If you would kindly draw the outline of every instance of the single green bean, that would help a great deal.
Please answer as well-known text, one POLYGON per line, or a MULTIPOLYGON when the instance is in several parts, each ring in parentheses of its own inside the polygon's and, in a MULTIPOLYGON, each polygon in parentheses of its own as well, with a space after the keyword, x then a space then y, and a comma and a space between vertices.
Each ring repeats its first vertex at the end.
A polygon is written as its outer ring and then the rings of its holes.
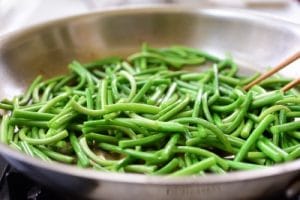
POLYGON ((168 174, 172 172, 177 168, 179 164, 179 160, 176 158, 174 158, 164 166, 158 170, 151 174, 156 175, 161 175, 168 174))
POLYGON ((270 124, 274 119, 274 116, 269 114, 261 121, 253 131, 241 148, 237 154, 234 159, 234 161, 242 161, 245 157, 247 153, 259 138, 265 130, 270 124))
POLYGON ((180 170, 177 171, 171 174, 170 176, 183 176, 192 175, 200 172, 201 171, 205 170, 216 164, 216 160, 213 158, 207 158, 197 163, 180 170))

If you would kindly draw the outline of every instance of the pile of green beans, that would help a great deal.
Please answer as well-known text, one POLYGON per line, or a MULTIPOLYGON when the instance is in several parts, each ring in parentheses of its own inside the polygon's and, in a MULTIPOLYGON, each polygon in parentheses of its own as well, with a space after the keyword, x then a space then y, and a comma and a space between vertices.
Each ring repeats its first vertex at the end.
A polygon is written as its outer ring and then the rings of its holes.
POLYGON ((246 91, 242 87, 258 77, 258 73, 248 76, 238 76, 238 65, 230 58, 222 59, 196 49, 180 46, 174 46, 162 49, 152 48, 144 44, 140 52, 131 55, 126 59, 111 57, 84 64, 74 61, 69 65, 70 73, 45 80, 38 76, 23 95, 17 96, 11 100, 5 99, 0 102, 0 108, 4 110, 1 123, 1 141, 12 147, 29 155, 50 162, 58 162, 77 165, 84 168, 92 168, 102 171, 125 172, 159 175, 181 176, 188 175, 204 175, 210 173, 222 174, 230 171, 256 169, 294 160, 300 157, 300 120, 300 95, 296 88, 284 93, 279 89, 291 80, 275 75, 246 91), (201 65, 209 66, 207 70, 199 71, 201 65), (192 71, 182 67, 189 66, 196 67, 192 71))

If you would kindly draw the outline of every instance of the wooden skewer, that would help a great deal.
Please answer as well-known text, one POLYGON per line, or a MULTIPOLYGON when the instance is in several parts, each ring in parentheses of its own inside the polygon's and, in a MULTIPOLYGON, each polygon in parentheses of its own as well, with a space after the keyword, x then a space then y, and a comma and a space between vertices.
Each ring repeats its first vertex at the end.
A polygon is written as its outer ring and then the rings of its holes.
POLYGON ((300 84, 300 78, 296 79, 292 81, 286 85, 281 89, 284 93, 285 92, 299 84, 300 84))
POLYGON ((251 88, 253 86, 260 82, 284 68, 291 63, 300 58, 300 51, 298 51, 298 52, 289 57, 275 67, 263 74, 259 77, 245 86, 244 87, 245 90, 247 90, 251 88))

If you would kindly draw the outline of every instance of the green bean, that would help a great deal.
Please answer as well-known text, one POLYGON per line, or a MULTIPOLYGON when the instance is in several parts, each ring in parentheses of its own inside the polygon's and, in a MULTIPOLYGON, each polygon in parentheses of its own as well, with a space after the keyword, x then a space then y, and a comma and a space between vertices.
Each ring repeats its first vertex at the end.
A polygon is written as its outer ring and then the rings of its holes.
POLYGON ((205 117, 209 122, 213 122, 213 120, 209 110, 208 102, 207 97, 208 99, 208 93, 204 93, 202 97, 202 106, 203 112, 205 116, 205 117))
POLYGON ((152 135, 147 137, 135 139, 133 141, 132 139, 128 140, 121 140, 119 141, 119 145, 121 148, 125 148, 137 146, 141 146, 153 143, 159 140, 160 140, 165 137, 165 134, 161 133, 157 133, 159 134, 152 135))
POLYGON ((186 164, 186 167, 188 167, 192 165, 192 163, 193 165, 192 160, 189 153, 185 153, 184 155, 184 159, 186 164))
POLYGON ((14 109, 18 109, 20 106, 19 102, 19 98, 18 97, 14 97, 13 100, 13 105, 14 109))
POLYGON ((193 81, 200 80, 205 77, 206 73, 191 73, 193 72, 190 73, 181 75, 180 78, 182 81, 193 81))
POLYGON ((73 163, 75 159, 73 158, 75 157, 73 157, 59 153, 48 149, 48 148, 40 146, 40 147, 37 148, 39 149, 50 158, 60 162, 67 163, 73 163))
POLYGON ((214 105, 212 106, 212 110, 224 113, 226 113, 234 111, 234 109, 241 105, 242 101, 243 103, 243 99, 240 95, 239 99, 238 97, 237 100, 230 104, 223 106, 218 105, 214 105))
POLYGON ((283 95, 281 91, 273 91, 271 92, 265 93, 254 97, 251 107, 252 108, 256 108, 261 107, 272 104, 276 102, 277 102, 283 98, 283 95))
POLYGON ((43 89, 45 84, 43 82, 38 84, 37 85, 34 89, 32 93, 32 102, 35 103, 39 102, 41 100, 40 98, 40 94, 43 89))
POLYGON ((19 142, 21 148, 26 154, 32 156, 30 157, 34 157, 34 154, 28 143, 26 141, 23 141, 19 142))
POLYGON ((13 110, 14 108, 14 106, 9 104, 4 103, 0 103, 0 109, 7 110, 13 110))
POLYGON ((128 98, 129 103, 134 96, 135 96, 136 92, 136 86, 137 88, 136 83, 134 77, 132 75, 125 71, 121 71, 120 74, 121 75, 127 78, 130 83, 131 87, 131 89, 130 93, 128 97, 128 98))
POLYGON ((275 151, 278 152, 283 159, 287 159, 286 158, 288 155, 285 151, 277 146, 269 140, 267 138, 263 137, 261 137, 260 140, 261 140, 267 145, 275 151))
POLYGON ((216 162, 214 158, 206 158, 198 163, 194 164, 183 169, 177 171, 171 174, 170 176, 183 176, 192 175, 200 172, 201 171, 205 170, 216 164, 216 162))
POLYGON ((275 151, 265 143, 263 141, 259 140, 257 143, 258 148, 271 159, 276 162, 281 162, 282 160, 282 159, 279 153, 275 151))
MULTIPOLYGON (((152 77, 156 79, 153 79, 153 83, 151 83, 155 86, 163 84, 169 85, 171 82, 171 80, 169 79, 162 78, 158 78, 152 77)), ((142 81, 138 81, 137 84, 137 85, 141 85, 146 83, 148 80, 140 80, 142 81)))
POLYGON ((239 114, 241 110, 239 107, 238 109, 234 109, 236 110, 230 114, 230 115, 225 118, 222 119, 222 122, 225 123, 229 123, 236 119, 239 114))
POLYGON ((296 139, 300 140, 300 132, 296 131, 292 131, 294 132, 287 132, 287 134, 296 139))
POLYGON ((296 112, 300 111, 300 106, 294 105, 288 105, 288 108, 292 111, 296 111, 296 112))
MULTIPOLYGON (((51 119, 48 124, 50 125, 48 125, 50 128, 57 129, 61 127, 64 127, 65 125, 66 124, 78 115, 78 113, 76 111, 70 110, 70 112, 61 114, 60 117, 54 120, 54 118, 51 119)), ((59 116, 58 114, 57 116, 59 116)))
POLYGON ((242 130, 240 135, 242 136, 240 137, 247 138, 248 138, 253 127, 254 123, 251 119, 248 119, 245 125, 242 130))
POLYGON ((157 119, 163 115, 164 115, 168 112, 174 108, 174 106, 176 106, 182 102, 182 100, 180 99, 178 100, 172 101, 172 103, 169 103, 167 104, 163 107, 161 109, 158 114, 153 117, 156 119, 157 119))
POLYGON ((41 158, 39 159, 49 162, 53 161, 45 154, 45 153, 32 145, 28 144, 28 146, 36 157, 41 158))
POLYGON ((45 102, 47 103, 40 107, 38 111, 39 112, 46 112, 57 103, 67 98, 70 94, 66 93, 67 94, 62 94, 55 97, 47 102, 45 102))
POLYGON ((178 94, 174 94, 165 102, 161 103, 160 107, 161 111, 159 112, 161 112, 166 108, 169 106, 173 105, 178 99, 179 95, 178 94))
POLYGON ((217 163, 224 169, 227 170, 228 168, 228 166, 226 162, 221 158, 217 155, 211 152, 204 149, 198 148, 199 147, 182 146, 177 146, 174 151, 177 152, 191 153, 194 154, 205 157, 211 157, 215 158, 217 163))
POLYGON ((214 78, 213 83, 214 91, 214 95, 208 100, 208 104, 211 105, 217 100, 220 95, 219 90, 219 80, 218 67, 215 63, 213 66, 214 78))
POLYGON ((291 118, 299 118, 300 116, 300 112, 287 112, 286 115, 286 117, 291 118))
POLYGON ((161 168, 153 173, 153 175, 161 175, 168 174, 174 171, 177 167, 179 163, 179 160, 177 158, 173 158, 171 161, 161 168))
POLYGON ((280 78, 276 78, 270 77, 272 78, 269 78, 265 80, 263 80, 260 84, 260 85, 265 87, 268 86, 273 86, 275 84, 284 84, 284 85, 292 81, 291 79, 285 79, 281 77, 280 78))
POLYGON ((166 70, 168 69, 164 66, 160 67, 152 68, 150 68, 137 73, 134 73, 135 76, 139 76, 147 74, 151 74, 165 70, 166 70))
POLYGON ((23 97, 19 103, 20 105, 24 105, 27 104, 30 99, 31 96, 33 91, 38 84, 39 84, 42 79, 42 76, 38 76, 32 83, 23 97))
POLYGON ((272 115, 267 115, 257 126, 253 131, 241 148, 234 159, 234 161, 242 161, 246 155, 247 153, 250 149, 255 143, 265 130, 268 126, 274 119, 274 116, 272 115))
POLYGON ((183 125, 178 123, 172 122, 163 122, 151 120, 144 118, 134 118, 129 119, 121 118, 117 118, 121 121, 125 121, 130 122, 148 129, 151 130, 155 131, 170 132, 186 132, 187 130, 187 128, 183 125))
MULTIPOLYGON (((14 134, 15 130, 15 127, 10 125, 8 125, 8 129, 6 134, 7 142, 7 143, 11 143, 9 142, 13 141, 14 134)), ((5 133, 2 132, 0 133, 5 135, 5 133)))
POLYGON ((259 117, 258 120, 259 121, 260 121, 269 114, 273 113, 280 110, 284 110, 288 112, 291 110, 287 107, 282 105, 276 105, 271 107, 270 107, 262 112, 259 117))
POLYGON ((235 137, 239 137, 241 135, 241 131, 242 131, 245 125, 244 121, 242 121, 238 127, 237 126, 236 130, 233 131, 230 135, 235 137))
POLYGON ((109 144, 107 143, 99 143, 98 145, 101 149, 112 152, 123 154, 125 154, 124 150, 118 146, 109 144))
POLYGON ((211 123, 205 120, 198 118, 182 118, 173 120, 174 122, 185 123, 193 123, 198 124, 212 131, 216 136, 225 146, 229 151, 231 148, 231 146, 229 142, 226 137, 225 137, 223 132, 218 127, 211 123))
POLYGON ((69 69, 77 75, 79 76, 79 80, 80 80, 78 84, 73 88, 75 89, 81 89, 84 85, 86 82, 87 78, 87 74, 86 70, 82 67, 80 63, 76 61, 74 61, 70 64, 69 65, 69 69))
POLYGON ((215 104, 224 104, 222 105, 226 104, 229 104, 234 102, 234 100, 233 99, 229 97, 219 96, 217 100, 216 99, 215 104))
POLYGON ((87 108, 89 109, 93 109, 94 108, 94 104, 93 106, 94 103, 93 100, 92 93, 91 89, 87 88, 86 87, 85 93, 87 108))
POLYGON ((121 58, 117 57, 110 57, 106 58, 103 59, 99 60, 98 60, 91 62, 88 63, 83 65, 84 67, 88 69, 101 66, 101 67, 107 64, 119 63, 121 60, 121 58))
POLYGON ((252 159, 250 158, 255 159, 253 158, 257 159, 266 158, 266 157, 265 153, 261 152, 257 152, 253 151, 255 152, 248 152, 247 157, 247 159, 252 159))
POLYGON ((235 75, 238 69, 237 70, 237 66, 230 58, 229 63, 230 67, 231 67, 230 71, 226 74, 227 76, 231 77, 235 75))
POLYGON ((295 144, 297 145, 290 146, 286 148, 283 149, 285 152, 290 153, 297 148, 300 147, 300 144, 295 144))
POLYGON ((137 165, 128 165, 124 167, 125 171, 130 172, 140 173, 151 174, 156 168, 156 166, 151 166, 139 165, 135 164, 137 165))
POLYGON ((179 139, 179 134, 174 134, 167 143, 162 151, 160 156, 164 159, 168 159, 171 155, 175 147, 175 146, 179 139))
POLYGON ((69 136, 72 147, 78 158, 78 162, 80 165, 80 166, 84 167, 88 167, 89 165, 89 160, 85 153, 83 152, 82 148, 79 143, 77 138, 74 133, 70 133, 70 136, 69 136))
MULTIPOLYGON (((113 95, 116 100, 119 100, 120 98, 120 92, 119 94, 117 79, 115 74, 112 74, 111 86, 112 92, 113 95)), ((98 93, 96 99, 97 99, 96 102, 96 109, 100 109, 102 107, 100 106, 101 100, 100 101, 101 94, 101 90, 99 85, 98 87, 98 93)), ((101 81, 99 82, 100 84, 101 86, 101 81)))
POLYGON ((228 160, 225 162, 227 162, 230 168, 234 169, 243 170, 247 170, 258 169, 265 168, 264 166, 253 164, 249 164, 249 163, 234 161, 228 160))
POLYGON ((225 171, 220 167, 218 165, 214 165, 210 167, 210 171, 211 171, 217 174, 224 174, 227 172, 225 171))
POLYGON ((31 137, 34 138, 39 138, 39 137, 38 133, 39 129, 38 127, 33 127, 31 130, 31 137))
POLYGON ((120 103, 109 105, 104 106, 104 108, 99 110, 95 110, 86 108, 82 106, 73 100, 70 101, 72 101, 71 105, 73 109, 83 114, 85 114, 91 116, 101 116, 106 114, 115 112, 120 111, 127 111, 140 112, 145 113, 156 114, 158 113, 160 109, 159 108, 155 106, 137 103, 120 103))
POLYGON ((294 104, 299 105, 300 101, 300 98, 298 97, 285 97, 285 98, 276 102, 276 104, 294 104))
POLYGON ((241 81, 239 79, 228 76, 225 76, 220 74, 219 77, 220 81, 226 83, 226 84, 234 86, 242 84, 241 83, 241 81))
POLYGON ((116 171, 121 171, 124 167, 125 166, 136 161, 137 159, 130 156, 126 156, 125 158, 119 161, 117 165, 114 166, 116 171))
POLYGON ((186 117, 192 117, 192 112, 193 114, 194 110, 186 110, 188 111, 181 112, 174 116, 172 119, 176 119, 186 117))
MULTIPOLYGON (((272 132, 272 129, 271 130, 272 134, 273 133, 273 142, 275 145, 283 147, 285 142, 284 132, 278 130, 274 132, 275 131, 272 132), (280 140, 280 145, 279 143, 280 140)), ((279 113, 278 119, 279 125, 286 123, 287 119, 286 115, 286 111, 285 110, 281 110, 279 113)))
POLYGON ((110 151, 124 154, 129 155, 133 157, 141 159, 149 162, 154 163, 160 162, 160 161, 155 154, 147 152, 143 152, 130 149, 124 149, 124 150, 117 146, 112 145, 103 143, 98 144, 100 145, 98 146, 102 148, 102 149, 110 151))
POLYGON ((164 85, 161 86, 156 88, 156 90, 151 97, 147 100, 147 104, 154 105, 152 104, 156 104, 157 106, 159 98, 161 98, 164 93, 164 92, 167 87, 164 85))
POLYGON ((179 103, 171 110, 170 110, 163 115, 161 115, 158 119, 158 120, 163 121, 165 121, 169 119, 180 111, 186 107, 190 100, 190 98, 191 97, 187 96, 179 103))
POLYGON ((8 138, 8 129, 10 121, 9 117, 6 115, 4 115, 1 122, 1 136, 0 134, 1 138, 1 142, 8 144, 9 143, 8 138))
POLYGON ((297 148, 291 152, 289 154, 287 157, 286 161, 287 159, 287 161, 294 160, 300 157, 300 147, 297 148))
POLYGON ((131 65, 127 62, 123 61, 121 64, 122 67, 128 72, 132 74, 136 73, 135 72, 131 65))
POLYGON ((19 118, 27 119, 32 120, 36 120, 47 121, 51 120, 54 116, 53 114, 47 113, 41 113, 29 111, 25 111, 17 109, 16 108, 13 112, 12 117, 19 118))
POLYGON ((192 48, 181 46, 174 46, 174 48, 180 49, 185 51, 187 52, 194 53, 194 54, 199 56, 202 57, 203 57, 208 60, 214 62, 218 62, 221 60, 215 56, 212 55, 202 51, 197 50, 192 48))
POLYGON ((34 138, 29 138, 31 137, 26 136, 27 129, 25 128, 23 128, 19 133, 19 138, 29 143, 30 144, 43 145, 48 144, 52 144, 59 141, 60 140, 66 138, 68 136, 68 132, 65 130, 61 131, 50 137, 38 139, 34 138))
POLYGON ((57 83, 53 82, 51 83, 46 87, 44 92, 41 98, 41 102, 46 102, 48 99, 51 91, 55 85, 57 83))
POLYGON ((102 166, 108 166, 116 164, 117 161, 107 160, 103 159, 95 154, 95 153, 92 152, 88 146, 87 141, 86 143, 86 139, 87 138, 83 137, 79 139, 79 143, 83 152, 91 159, 97 163, 98 164, 102 166))
MULTIPOLYGON (((123 129, 127 127, 135 131, 140 134, 147 135, 148 133, 147 131, 137 125, 133 123, 128 122, 128 121, 117 118, 116 118, 112 120, 91 120, 84 123, 83 130, 84 133, 88 133, 89 132, 85 130, 92 127, 92 129, 99 126, 109 125, 118 126, 119 129, 120 127, 123 129)), ((133 133, 134 135, 135 136, 130 138, 136 138, 135 135, 135 133, 133 133)))
POLYGON ((114 144, 118 143, 118 139, 115 137, 107 135, 100 134, 98 133, 89 133, 85 134, 86 139, 89 140, 93 140, 99 142, 110 143, 114 144))
POLYGON ((46 121, 38 121, 25 119, 17 118, 10 118, 9 120, 9 124, 12 125, 25 126, 29 126, 34 127, 34 126, 42 128, 48 128, 48 122, 46 121))
POLYGON ((192 117, 198 117, 199 115, 201 103, 202 96, 203 90, 203 86, 201 85, 198 91, 196 99, 194 105, 193 110, 192 117))
POLYGON ((145 52, 140 52, 142 53, 138 53, 131 55, 128 59, 130 60, 128 61, 133 61, 135 59, 143 57, 148 58, 152 58, 160 60, 168 64, 169 65, 173 66, 178 68, 185 64, 200 64, 204 62, 205 60, 204 58, 200 57, 196 59, 190 60, 177 59, 169 57, 165 57, 161 55, 155 53, 145 52))
POLYGON ((76 77, 75 76, 73 73, 72 75, 66 76, 59 81, 54 87, 52 91, 57 92, 59 90, 69 82, 76 77))
POLYGON ((150 80, 146 82, 143 86, 138 92, 132 99, 131 102, 136 103, 134 102, 139 102, 140 100, 150 88, 153 84, 153 79, 150 79, 150 80))
POLYGON ((226 125, 225 124, 224 131, 226 133, 231 133, 234 129, 238 127, 241 122, 242 124, 242 121, 248 110, 251 103, 252 97, 252 93, 250 92, 246 94, 245 100, 241 106, 241 108, 240 112, 239 112, 234 120, 226 125))
POLYGON ((104 79, 101 81, 100 92, 100 97, 101 101, 100 99, 101 105, 101 109, 103 109, 106 104, 107 106, 107 84, 108 84, 106 79, 104 79))
POLYGON ((271 127, 271 131, 273 132, 278 131, 285 132, 297 130, 300 128, 300 121, 292 121, 294 122, 289 122, 284 124, 278 125, 274 125, 276 126, 271 127))
POLYGON ((20 145, 16 144, 15 142, 11 141, 9 145, 11 147, 18 151, 21 151, 22 153, 22 147, 21 149, 20 145))

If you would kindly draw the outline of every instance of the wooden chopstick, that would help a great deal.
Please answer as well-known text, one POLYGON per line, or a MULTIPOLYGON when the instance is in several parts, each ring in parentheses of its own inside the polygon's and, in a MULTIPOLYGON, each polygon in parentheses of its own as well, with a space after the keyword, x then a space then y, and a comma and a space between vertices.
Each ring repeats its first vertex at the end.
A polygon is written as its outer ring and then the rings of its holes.
POLYGON ((300 78, 299 78, 297 79, 296 79, 285 85, 281 90, 284 92, 285 92, 299 84, 300 84, 300 78))
POLYGON ((260 76, 256 79, 251 82, 245 86, 244 87, 245 90, 247 90, 251 88, 253 86, 267 78, 272 75, 289 65, 291 63, 300 58, 300 51, 297 52, 280 63, 275 67, 260 76))

